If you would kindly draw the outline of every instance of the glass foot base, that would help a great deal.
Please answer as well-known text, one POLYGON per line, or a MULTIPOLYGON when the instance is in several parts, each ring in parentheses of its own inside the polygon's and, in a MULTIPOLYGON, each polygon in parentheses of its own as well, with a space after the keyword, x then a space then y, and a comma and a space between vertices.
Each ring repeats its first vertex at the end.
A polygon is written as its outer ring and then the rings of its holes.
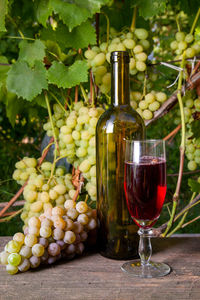
POLYGON ((167 264, 163 263, 159 263, 150 261, 148 265, 145 266, 141 265, 141 264, 140 260, 133 260, 135 261, 130 261, 123 264, 121 268, 124 272, 131 276, 146 278, 150 278, 161 277, 166 275, 170 273, 171 269, 170 268, 167 264))

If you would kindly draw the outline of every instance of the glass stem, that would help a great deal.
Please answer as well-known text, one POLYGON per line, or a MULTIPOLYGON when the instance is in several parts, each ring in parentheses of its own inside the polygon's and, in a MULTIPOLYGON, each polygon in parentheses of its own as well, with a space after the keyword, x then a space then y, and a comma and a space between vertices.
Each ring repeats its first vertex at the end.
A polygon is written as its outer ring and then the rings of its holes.
POLYGON ((138 231, 138 233, 140 237, 139 245, 139 249, 138 250, 141 261, 141 265, 144 266, 149 264, 149 261, 151 257, 152 253, 152 249, 150 237, 151 237, 151 229, 144 229, 140 228, 138 231))

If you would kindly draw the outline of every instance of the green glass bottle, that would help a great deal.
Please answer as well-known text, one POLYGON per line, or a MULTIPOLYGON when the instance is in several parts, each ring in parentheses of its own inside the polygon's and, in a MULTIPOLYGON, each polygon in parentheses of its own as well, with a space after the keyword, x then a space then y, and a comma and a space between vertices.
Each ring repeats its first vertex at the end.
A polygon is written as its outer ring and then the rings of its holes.
POLYGON ((98 229, 98 249, 103 256, 116 259, 128 259, 136 255, 138 246, 138 242, 137 227, 132 220, 127 208, 126 204, 124 188, 124 173, 125 139, 144 139, 145 129, 143 120, 137 112, 131 108, 130 103, 129 76, 129 56, 128 52, 122 51, 116 51, 111 53, 111 66, 112 70, 111 89, 111 107, 102 114, 97 124, 96 131, 96 140, 97 192, 97 207, 98 229))

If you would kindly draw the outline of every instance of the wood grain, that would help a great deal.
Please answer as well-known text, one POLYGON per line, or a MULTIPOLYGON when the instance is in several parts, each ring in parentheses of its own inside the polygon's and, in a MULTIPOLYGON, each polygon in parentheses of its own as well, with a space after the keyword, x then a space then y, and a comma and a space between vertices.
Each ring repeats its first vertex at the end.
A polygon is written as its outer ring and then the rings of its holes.
MULTIPOLYGON (((173 269, 170 275, 162 278, 152 279, 142 279, 130 277, 121 271, 120 267, 123 262, 105 258, 96 253, 91 253, 79 258, 67 262, 63 261, 55 265, 41 268, 12 276, 6 273, 3 266, 0 267, 0 300, 14 299, 27 300, 33 299, 46 300, 56 299, 60 300, 64 299, 71 300, 105 300, 180 300, 190 299, 195 300, 200 299, 200 235, 191 236, 187 237, 179 236, 163 239, 156 238, 152 240, 153 248, 153 260, 167 262, 173 269)), ((11 238, 5 237, 0 237, 0 250, 2 250, 5 244, 11 238)))

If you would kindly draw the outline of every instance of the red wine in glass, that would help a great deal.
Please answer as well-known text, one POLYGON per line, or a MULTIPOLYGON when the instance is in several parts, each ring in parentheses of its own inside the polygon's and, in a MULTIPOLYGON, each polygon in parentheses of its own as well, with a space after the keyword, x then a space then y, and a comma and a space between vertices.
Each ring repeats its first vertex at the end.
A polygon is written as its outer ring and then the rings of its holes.
POLYGON ((146 228, 152 227, 156 221, 159 217, 164 201, 166 193, 167 186, 166 185, 166 163, 165 159, 157 157, 148 156, 144 156, 140 158, 139 163, 133 162, 125 162, 125 178, 124 185, 126 197, 127 205, 130 214, 139 227, 146 228))

